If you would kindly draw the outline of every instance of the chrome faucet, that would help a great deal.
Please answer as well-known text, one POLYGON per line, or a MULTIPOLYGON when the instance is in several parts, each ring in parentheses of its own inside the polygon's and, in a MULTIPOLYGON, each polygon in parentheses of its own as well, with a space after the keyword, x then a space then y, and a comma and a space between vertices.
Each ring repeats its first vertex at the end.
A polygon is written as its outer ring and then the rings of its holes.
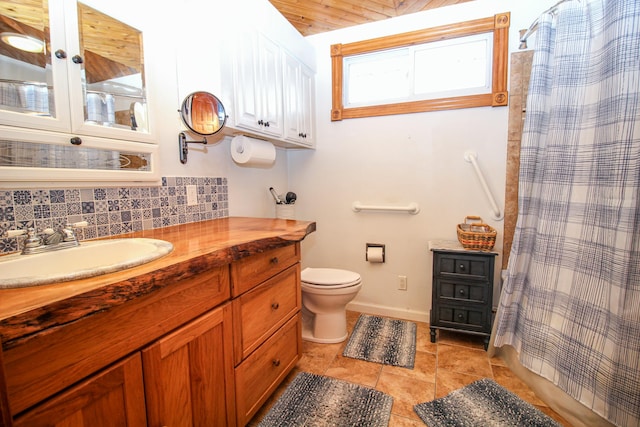
POLYGON ((50 229, 45 229, 42 234, 38 235, 32 227, 26 230, 10 230, 5 233, 5 237, 13 237, 18 238, 26 234, 21 253, 25 255, 45 252, 59 250, 67 248, 79 246, 79 240, 77 234, 77 229, 88 225, 86 221, 83 221, 62 227, 57 230, 50 229))

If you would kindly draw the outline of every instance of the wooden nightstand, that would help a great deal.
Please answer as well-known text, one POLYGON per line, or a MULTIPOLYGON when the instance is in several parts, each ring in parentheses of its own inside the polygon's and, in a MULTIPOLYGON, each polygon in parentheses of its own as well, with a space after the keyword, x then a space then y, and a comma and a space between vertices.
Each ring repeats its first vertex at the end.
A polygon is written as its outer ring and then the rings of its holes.
POLYGON ((430 248, 433 253, 433 284, 432 303, 430 321, 430 334, 432 343, 436 342, 436 329, 442 329, 483 336, 485 351, 488 346, 492 324, 492 310, 494 265, 497 252, 466 250, 456 242, 440 241, 430 242, 430 248))

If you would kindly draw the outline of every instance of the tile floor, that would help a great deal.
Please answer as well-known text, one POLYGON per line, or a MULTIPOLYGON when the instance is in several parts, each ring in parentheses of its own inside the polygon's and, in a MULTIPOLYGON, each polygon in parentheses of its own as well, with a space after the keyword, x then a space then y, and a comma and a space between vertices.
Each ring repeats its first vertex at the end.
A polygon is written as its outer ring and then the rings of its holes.
MULTIPOLYGON (((347 341, 336 344, 320 344, 303 341, 303 357, 287 378, 251 421, 249 426, 256 426, 298 372, 303 371, 329 376, 377 389, 391 395, 394 399, 389 427, 424 427, 424 424, 413 410, 413 405, 441 397, 480 378, 489 377, 516 394, 565 426, 570 425, 537 397, 529 387, 513 374, 499 358, 488 358, 481 337, 444 331, 438 331, 439 337, 436 343, 430 343, 428 323, 417 322, 417 335, 415 365, 413 370, 343 357, 342 353, 347 341)), ((348 311, 347 316, 349 332, 354 327, 360 313, 348 311)))

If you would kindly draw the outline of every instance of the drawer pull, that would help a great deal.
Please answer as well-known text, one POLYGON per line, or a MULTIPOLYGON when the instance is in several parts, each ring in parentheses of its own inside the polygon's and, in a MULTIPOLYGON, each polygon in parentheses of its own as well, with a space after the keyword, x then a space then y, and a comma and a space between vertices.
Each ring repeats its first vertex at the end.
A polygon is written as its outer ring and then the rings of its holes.
POLYGON ((459 292, 460 295, 464 295, 465 293, 466 292, 462 289, 460 289, 459 292))
POLYGON ((281 363, 279 359, 275 359, 272 361, 272 365, 275 367, 276 367, 280 366, 280 362, 281 363))
POLYGON ((271 306, 271 307, 273 310, 277 310, 279 307, 279 303, 275 302, 276 303, 272 303, 271 306))
POLYGON ((459 269, 463 271, 465 270, 465 266, 464 264, 460 264, 459 267, 459 269))
POLYGON ((278 264, 279 260, 278 257, 273 257, 272 259, 271 257, 270 263, 274 265, 277 264, 278 264))
POLYGON ((463 319, 464 315, 463 317, 463 314, 458 314, 458 318, 461 319, 463 319))

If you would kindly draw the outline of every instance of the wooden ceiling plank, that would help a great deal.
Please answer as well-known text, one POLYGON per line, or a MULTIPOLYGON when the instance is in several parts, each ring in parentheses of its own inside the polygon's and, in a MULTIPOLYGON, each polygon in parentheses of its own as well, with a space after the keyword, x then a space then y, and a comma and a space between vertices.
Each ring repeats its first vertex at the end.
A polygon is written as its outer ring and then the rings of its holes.
POLYGON ((391 17, 399 16, 456 4, 464 3, 472 0, 270 0, 276 9, 304 36, 387 19, 391 17))

